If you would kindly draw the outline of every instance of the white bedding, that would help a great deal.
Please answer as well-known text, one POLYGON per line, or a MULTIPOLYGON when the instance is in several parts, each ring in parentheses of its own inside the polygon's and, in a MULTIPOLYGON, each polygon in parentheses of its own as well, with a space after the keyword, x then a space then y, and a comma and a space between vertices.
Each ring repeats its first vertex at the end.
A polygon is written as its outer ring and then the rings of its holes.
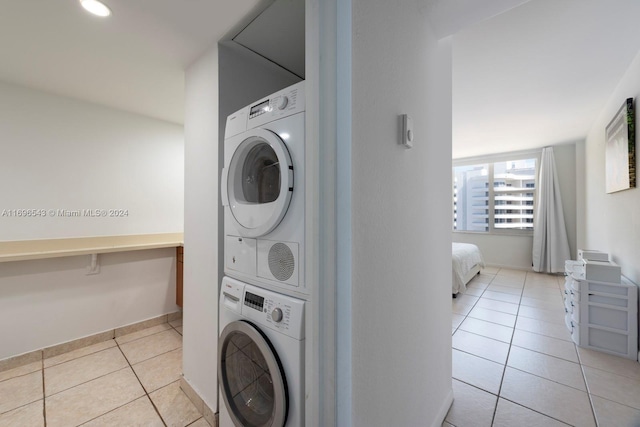
POLYGON ((485 264, 479 249, 476 245, 464 243, 458 243, 452 242, 452 293, 456 294, 461 291, 463 294, 466 289, 466 284, 480 268, 484 268, 485 264))

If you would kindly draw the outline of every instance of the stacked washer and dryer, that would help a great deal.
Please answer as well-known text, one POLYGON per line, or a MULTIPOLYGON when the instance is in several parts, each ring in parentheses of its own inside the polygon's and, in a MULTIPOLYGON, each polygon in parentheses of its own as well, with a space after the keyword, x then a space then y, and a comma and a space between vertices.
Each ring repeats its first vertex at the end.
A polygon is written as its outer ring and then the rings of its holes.
POLYGON ((253 103, 228 117, 225 128, 224 163, 221 179, 221 193, 224 210, 224 272, 219 303, 220 331, 218 350, 218 372, 221 401, 219 407, 219 426, 224 427, 239 426, 299 427, 304 425, 304 393, 305 301, 308 295, 304 280, 304 211, 305 101, 304 82, 300 82, 253 103))

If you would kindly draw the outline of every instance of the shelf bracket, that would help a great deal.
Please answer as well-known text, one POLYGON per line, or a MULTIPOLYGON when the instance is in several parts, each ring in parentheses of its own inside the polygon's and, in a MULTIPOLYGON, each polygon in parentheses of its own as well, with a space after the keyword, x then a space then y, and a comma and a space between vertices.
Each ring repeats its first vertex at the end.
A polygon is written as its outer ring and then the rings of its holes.
POLYGON ((94 253, 88 256, 90 257, 89 261, 89 265, 87 265, 86 270, 86 275, 95 275, 100 273, 100 265, 98 261, 98 253, 94 253))

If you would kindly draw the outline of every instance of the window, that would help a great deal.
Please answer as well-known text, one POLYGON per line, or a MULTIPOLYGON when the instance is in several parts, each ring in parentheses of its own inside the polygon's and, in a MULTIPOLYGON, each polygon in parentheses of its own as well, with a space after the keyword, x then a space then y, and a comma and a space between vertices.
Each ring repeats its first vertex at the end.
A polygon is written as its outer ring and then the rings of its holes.
POLYGON ((528 233, 533 230, 534 200, 536 181, 536 158, 519 159, 453 166, 453 229, 458 231, 493 232, 523 232, 528 233))

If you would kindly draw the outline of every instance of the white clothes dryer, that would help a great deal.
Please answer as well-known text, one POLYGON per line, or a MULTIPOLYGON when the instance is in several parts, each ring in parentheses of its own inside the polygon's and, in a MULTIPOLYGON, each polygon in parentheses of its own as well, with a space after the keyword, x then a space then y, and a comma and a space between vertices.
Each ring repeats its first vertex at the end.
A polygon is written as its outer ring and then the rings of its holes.
POLYGON ((304 192, 305 134, 305 105, 304 82, 300 82, 255 102, 229 116, 226 123, 224 147, 224 166, 221 178, 221 196, 224 209, 224 244, 225 274, 243 281, 292 295, 304 297, 308 295, 304 282, 304 230, 305 196, 304 192))
POLYGON ((305 336, 304 319, 305 301, 249 285, 227 277, 223 277, 219 306, 221 330, 218 347, 218 374, 220 399, 219 412, 219 426, 224 427, 304 427, 304 354, 305 336))

